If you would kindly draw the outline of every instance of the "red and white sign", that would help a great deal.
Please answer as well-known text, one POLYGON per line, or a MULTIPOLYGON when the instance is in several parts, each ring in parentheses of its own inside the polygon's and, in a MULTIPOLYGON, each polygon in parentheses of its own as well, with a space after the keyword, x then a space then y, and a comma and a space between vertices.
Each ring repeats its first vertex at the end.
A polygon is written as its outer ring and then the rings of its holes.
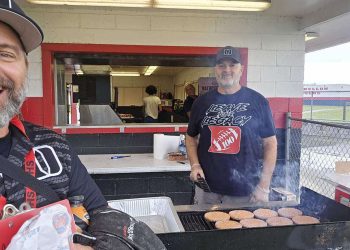
POLYGON ((200 77, 198 80, 198 91, 199 95, 202 95, 207 92, 213 89, 216 89, 218 85, 215 77, 200 77))
POLYGON ((237 154, 240 150, 241 135, 241 131, 240 127, 236 126, 208 126, 211 132, 211 145, 209 149, 209 152, 214 153, 233 154, 237 154))

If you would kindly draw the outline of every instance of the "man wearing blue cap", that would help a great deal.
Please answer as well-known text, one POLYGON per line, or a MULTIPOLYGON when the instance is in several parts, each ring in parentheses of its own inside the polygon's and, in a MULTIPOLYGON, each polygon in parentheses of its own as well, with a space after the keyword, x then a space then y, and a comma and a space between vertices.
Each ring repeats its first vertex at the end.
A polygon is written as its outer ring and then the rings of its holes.
POLYGON ((205 179, 209 186, 211 192, 207 192, 196 186, 194 200, 196 204, 220 204, 225 203, 230 204, 246 202, 268 201, 271 178, 275 167, 277 150, 277 143, 272 115, 268 102, 262 95, 253 90, 246 87, 242 87, 239 83, 244 68, 241 64, 241 57, 238 49, 230 46, 226 46, 218 51, 216 58, 215 74, 218 85, 217 89, 208 92, 197 98, 192 107, 186 138, 187 151, 191 166, 191 179, 196 182, 201 177, 205 179))
POLYGON ((6 198, 6 202, 17 207, 26 202, 33 207, 41 207, 56 201, 71 197, 84 196, 83 205, 90 215, 90 225, 86 228, 87 232, 74 236, 74 241, 82 244, 75 244, 81 249, 130 249, 165 249, 164 245, 151 230, 143 223, 138 221, 126 214, 108 207, 105 199, 95 183, 89 175, 76 154, 71 150, 70 146, 64 138, 50 130, 21 120, 18 115, 26 95, 27 86, 25 81, 28 70, 27 54, 39 46, 43 40, 43 34, 39 26, 31 19, 11 0, 0 0, 0 197, 6 198))

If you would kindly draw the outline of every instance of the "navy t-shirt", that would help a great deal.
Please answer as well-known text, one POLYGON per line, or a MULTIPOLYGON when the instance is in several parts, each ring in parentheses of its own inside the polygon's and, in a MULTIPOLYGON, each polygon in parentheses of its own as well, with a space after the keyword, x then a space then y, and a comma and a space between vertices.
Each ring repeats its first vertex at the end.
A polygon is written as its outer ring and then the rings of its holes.
POLYGON ((192 96, 187 96, 186 100, 184 102, 183 109, 185 113, 190 112, 192 107, 193 103, 197 97, 196 95, 192 96))
POLYGON ((198 155, 208 183, 213 192, 226 195, 239 196, 246 196, 250 194, 258 183, 262 164, 263 151, 261 138, 266 138, 275 135, 275 128, 270 108, 267 100, 262 95, 255 91, 246 87, 242 87, 239 91, 233 94, 224 95, 215 90, 210 91, 203 95, 197 98, 192 107, 190 120, 187 131, 188 135, 195 137, 200 133, 198 149, 198 155))

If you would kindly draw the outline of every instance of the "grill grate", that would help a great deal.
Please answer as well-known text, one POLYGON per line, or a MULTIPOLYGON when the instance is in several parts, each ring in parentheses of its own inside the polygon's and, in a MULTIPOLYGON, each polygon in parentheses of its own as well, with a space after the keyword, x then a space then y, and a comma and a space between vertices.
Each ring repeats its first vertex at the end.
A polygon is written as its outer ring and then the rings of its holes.
MULTIPOLYGON (((208 221, 204 219, 204 214, 207 212, 182 212, 178 214, 181 222, 186 232, 187 231, 195 231, 212 230, 216 230, 215 225, 215 223, 211 222, 208 221)), ((308 215, 316 218, 320 220, 321 223, 329 221, 329 220, 320 216, 309 208, 302 208, 298 206, 294 207, 303 211, 303 215, 308 215)), ((257 209, 258 208, 253 208, 249 207, 251 208, 242 208, 242 209, 253 212, 253 211, 257 209)), ((270 207, 271 210, 277 211, 279 207, 270 207)), ((227 212, 227 213, 232 210, 224 210, 223 208, 222 212, 227 212)))
POLYGON ((214 226, 210 223, 205 220, 204 221, 203 214, 184 213, 180 213, 179 216, 181 222, 185 229, 185 231, 197 231, 210 230, 214 229, 214 226))
MULTIPOLYGON (((301 191, 300 204, 294 207, 301 210, 303 213, 303 215, 308 215, 316 218, 320 220, 321 224, 325 223, 334 222, 339 222, 350 221, 350 210, 349 208, 315 192, 309 189, 302 187, 301 191)), ((178 215, 182 224, 184 227, 185 231, 200 231, 215 230, 215 226, 214 223, 208 222, 204 218, 205 211, 193 211, 191 212, 179 212, 178 215)), ((242 209, 246 210, 253 211, 259 207, 244 207, 242 208, 234 208, 237 209, 242 209)), ((273 210, 277 211, 281 206, 275 206, 273 207, 267 207, 273 210)), ((226 212, 231 211, 223 209, 220 211, 226 212)))

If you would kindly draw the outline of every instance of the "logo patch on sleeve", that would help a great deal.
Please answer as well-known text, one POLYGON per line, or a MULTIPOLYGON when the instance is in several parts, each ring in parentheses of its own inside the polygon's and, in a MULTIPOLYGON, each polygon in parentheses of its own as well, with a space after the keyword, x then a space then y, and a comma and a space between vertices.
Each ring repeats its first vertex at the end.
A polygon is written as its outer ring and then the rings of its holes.
POLYGON ((211 132, 211 145, 208 151, 214 153, 235 154, 239 153, 240 149, 241 135, 241 131, 240 127, 236 126, 208 126, 211 132))

